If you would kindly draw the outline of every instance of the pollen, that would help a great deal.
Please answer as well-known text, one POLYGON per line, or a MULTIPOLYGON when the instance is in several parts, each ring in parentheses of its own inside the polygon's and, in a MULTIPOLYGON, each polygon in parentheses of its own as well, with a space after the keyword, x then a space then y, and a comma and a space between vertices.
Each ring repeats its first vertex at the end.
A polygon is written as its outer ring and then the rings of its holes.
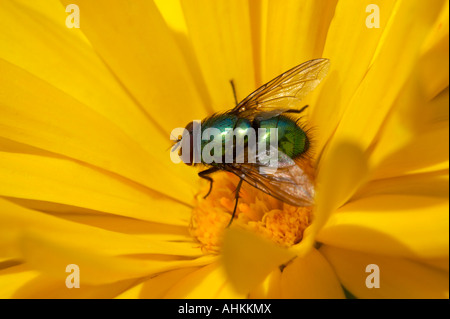
MULTIPOLYGON (((310 224, 312 216, 312 207, 295 207, 282 202, 244 182, 240 191, 240 196, 235 216, 232 223, 233 227, 240 227, 254 232, 284 247, 289 247, 298 243, 302 240, 304 231, 310 224)), ((222 172, 214 175, 213 189, 208 198, 204 198, 209 189, 209 182, 201 180, 200 192, 195 196, 191 220, 189 228, 191 235, 199 242, 200 246, 205 253, 219 253, 225 228, 230 222, 235 203, 235 191, 239 178, 230 173, 222 172)))

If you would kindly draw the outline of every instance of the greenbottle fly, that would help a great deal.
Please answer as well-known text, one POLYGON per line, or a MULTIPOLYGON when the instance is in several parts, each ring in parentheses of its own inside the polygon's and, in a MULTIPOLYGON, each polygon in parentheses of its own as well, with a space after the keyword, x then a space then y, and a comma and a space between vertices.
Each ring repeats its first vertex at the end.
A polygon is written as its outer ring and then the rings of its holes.
MULTIPOLYGON (((260 157, 256 157, 256 161, 237 161, 236 144, 233 148, 232 162, 223 160, 218 162, 206 163, 202 158, 195 160, 192 151, 185 164, 194 166, 200 164, 207 168, 198 174, 202 178, 210 182, 210 188, 205 198, 211 193, 213 184, 212 174, 219 171, 231 172, 240 178, 235 195, 235 204, 229 226, 235 215, 239 197, 239 192, 243 181, 264 192, 288 204, 295 206, 311 206, 313 202, 314 188, 312 181, 299 165, 295 161, 305 155, 310 147, 311 140, 306 129, 303 129, 294 116, 303 112, 307 106, 297 108, 299 101, 314 89, 327 74, 329 67, 329 59, 315 59, 297 66, 282 74, 260 87, 240 102, 232 109, 222 113, 215 114, 201 121, 201 133, 212 127, 218 129, 224 136, 228 135, 224 128, 238 129, 244 132, 251 129, 259 132, 261 128, 277 128, 277 168, 275 172, 265 173, 260 169, 270 165, 267 160, 263 161, 260 157)), ((190 149, 195 150, 194 125, 191 121, 184 129, 188 132, 190 149)), ((257 134, 256 139, 258 143, 271 139, 270 133, 257 134)), ((227 153, 225 139, 220 139, 223 159, 227 153)), ((244 139, 244 153, 248 153, 248 139, 244 139)), ((199 147, 201 152, 206 146, 205 142, 201 141, 199 147)), ((174 149, 180 145, 182 139, 180 136, 174 149)), ((233 83, 232 83, 234 95, 236 96, 233 83)), ((180 149, 179 156, 183 155, 180 149)))

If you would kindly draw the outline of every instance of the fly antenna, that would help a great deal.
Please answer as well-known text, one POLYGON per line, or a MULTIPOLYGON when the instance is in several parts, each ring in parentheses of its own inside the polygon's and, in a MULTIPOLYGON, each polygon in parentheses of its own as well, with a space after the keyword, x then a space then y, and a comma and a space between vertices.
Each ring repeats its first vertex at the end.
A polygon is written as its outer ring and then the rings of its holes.
POLYGON ((235 102, 235 105, 238 105, 238 103, 236 91, 234 81, 235 80, 231 79, 230 82, 232 89, 235 102))

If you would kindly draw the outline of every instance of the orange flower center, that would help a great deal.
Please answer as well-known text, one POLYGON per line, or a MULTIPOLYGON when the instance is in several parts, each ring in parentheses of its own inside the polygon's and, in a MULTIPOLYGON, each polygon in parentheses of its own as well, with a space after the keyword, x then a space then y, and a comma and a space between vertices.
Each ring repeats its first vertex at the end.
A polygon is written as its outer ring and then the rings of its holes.
MULTIPOLYGON (((312 207, 295 207, 282 202, 244 182, 240 191, 240 196, 235 216, 231 225, 251 230, 269 239, 282 246, 287 247, 297 244, 302 240, 304 230, 310 225, 312 216, 312 207)), ((226 172, 221 172, 213 175, 214 182, 211 194, 205 199, 203 198, 209 190, 209 182, 202 180, 201 189, 196 196, 189 229, 192 236, 199 241, 203 250, 209 253, 219 253, 223 233, 231 218, 235 203, 235 192, 239 179, 233 174, 226 172)))

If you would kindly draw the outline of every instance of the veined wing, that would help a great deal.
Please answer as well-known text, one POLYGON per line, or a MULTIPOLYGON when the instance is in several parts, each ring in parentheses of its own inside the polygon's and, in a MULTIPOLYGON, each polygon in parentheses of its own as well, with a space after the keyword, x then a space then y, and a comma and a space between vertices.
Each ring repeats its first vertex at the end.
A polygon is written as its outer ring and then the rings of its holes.
POLYGON ((303 169, 292 161, 295 164, 289 165, 284 165, 280 167, 273 173, 269 174, 261 173, 260 169, 262 164, 240 163, 234 163, 226 166, 226 170, 230 171, 254 187, 288 204, 295 206, 312 206, 314 198, 314 186, 303 169))
POLYGON ((315 59, 299 65, 284 73, 257 89, 243 100, 233 109, 229 112, 238 114, 243 117, 254 118, 257 113, 264 112, 273 116, 280 114, 293 107, 293 103, 297 102, 303 98, 314 89, 327 74, 329 67, 329 59, 315 59))

